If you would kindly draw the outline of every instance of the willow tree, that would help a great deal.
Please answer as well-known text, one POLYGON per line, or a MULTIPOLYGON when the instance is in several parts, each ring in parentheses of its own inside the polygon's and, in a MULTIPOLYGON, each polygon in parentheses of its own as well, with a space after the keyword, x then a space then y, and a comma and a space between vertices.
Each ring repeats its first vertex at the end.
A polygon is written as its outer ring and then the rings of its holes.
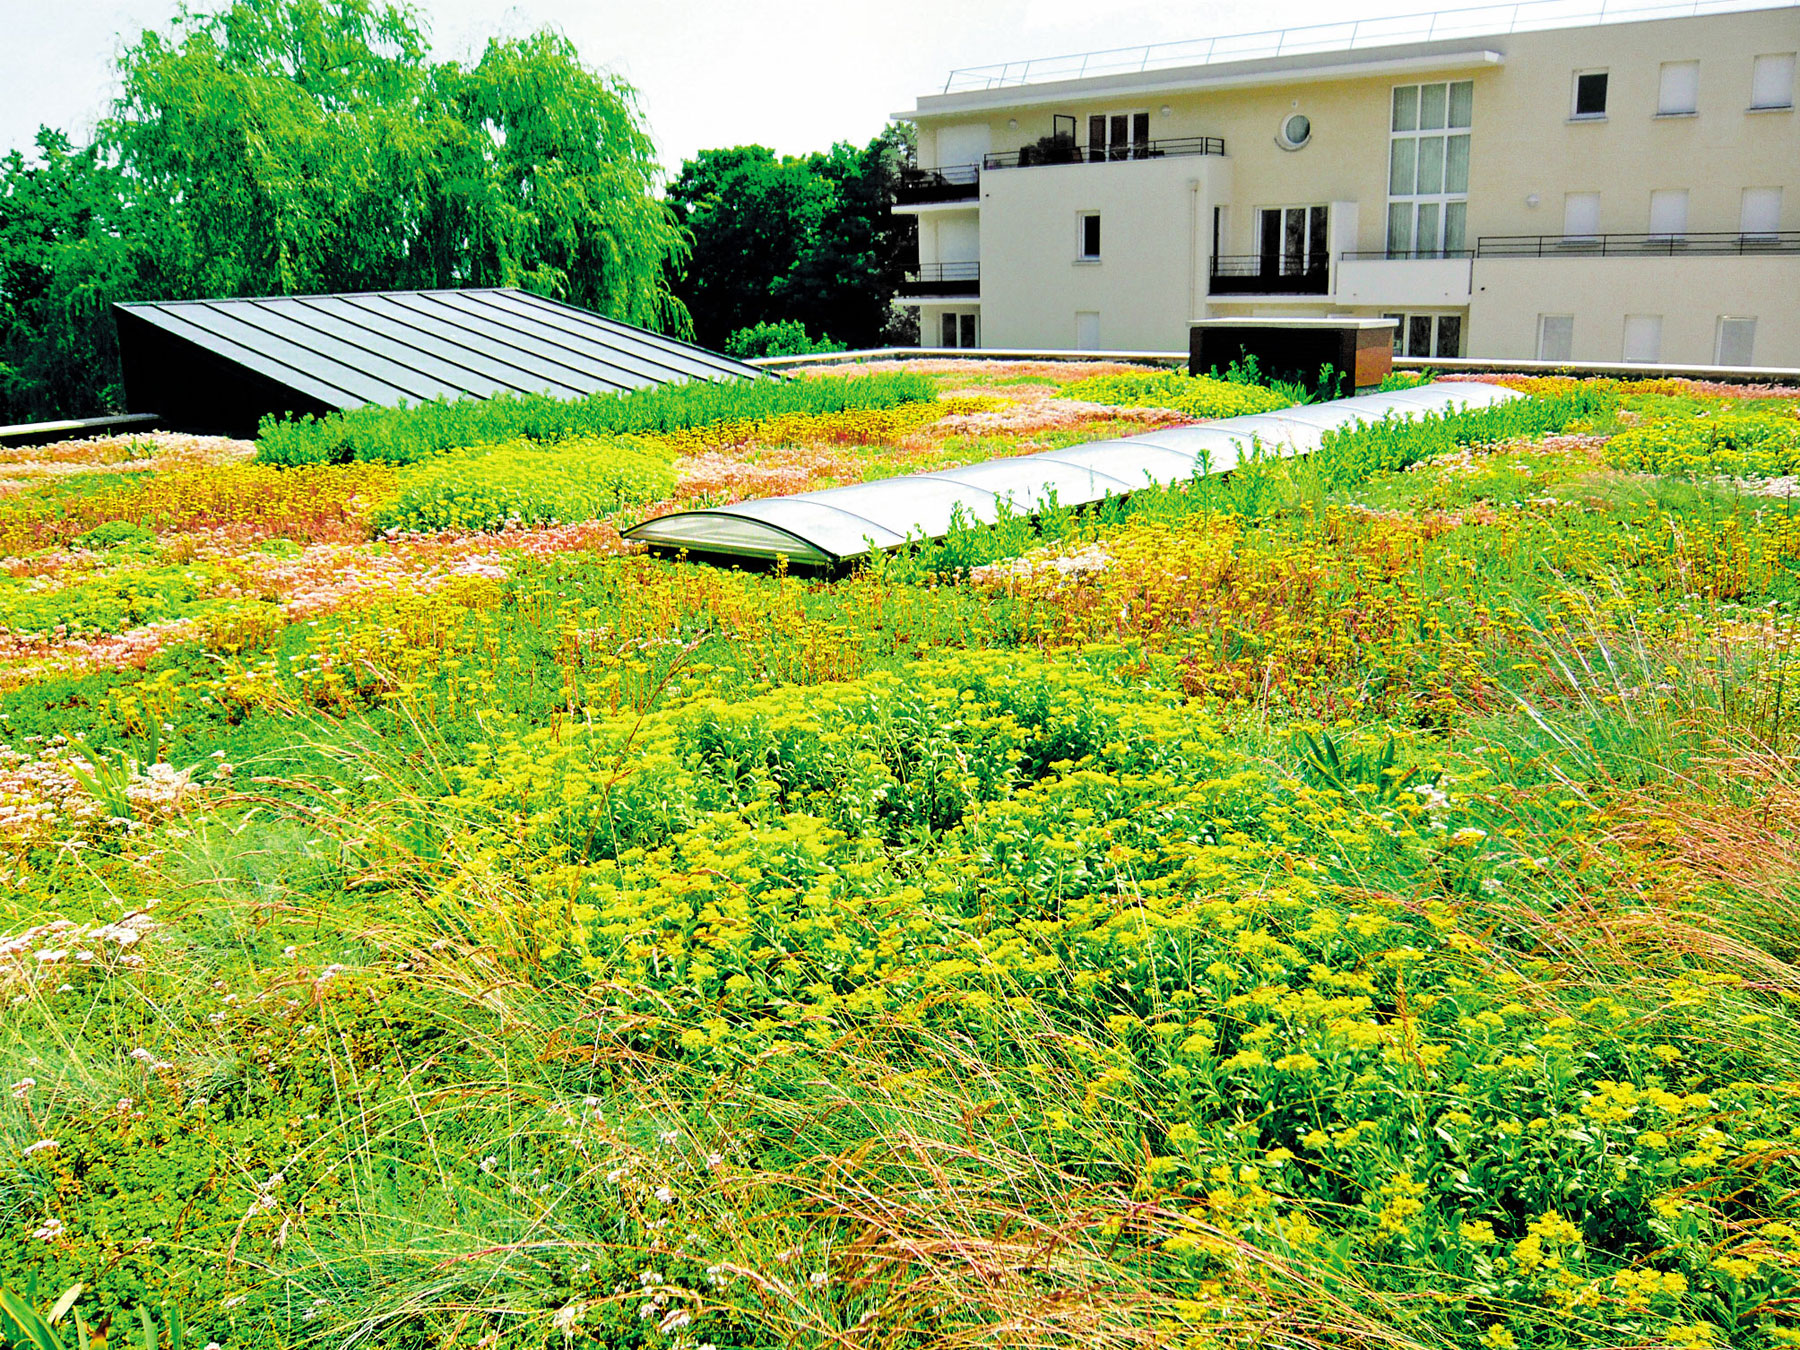
POLYGON ((416 286, 519 285, 642 323, 681 328, 684 316, 665 285, 666 263, 681 251, 682 233, 655 196, 657 165, 631 86, 585 66, 569 41, 552 33, 490 43, 478 64, 433 63, 412 11, 372 0, 238 0, 218 13, 181 12, 168 33, 148 32, 122 59, 123 97, 101 135, 159 225, 147 242, 156 272, 184 294, 245 294, 416 286))
MULTIPOLYGON (((687 333, 689 318, 666 281, 685 255, 684 232, 657 195, 658 170, 633 89, 623 81, 586 66, 567 39, 552 33, 492 42, 473 65, 434 61, 414 11, 380 0, 233 0, 222 8, 183 8, 166 30, 145 32, 121 57, 122 95, 100 130, 91 158, 118 202, 59 232, 36 227, 57 214, 25 199, 62 183, 66 145, 40 171, 22 158, 6 165, 9 194, 0 194, 0 253, 4 253, 9 214, 31 225, 31 247, 54 278, 59 247, 96 249, 94 219, 118 223, 109 237, 128 253, 101 301, 479 285, 516 285, 644 325, 687 333)), ((117 373, 97 367, 86 389, 31 398, 28 351, 63 336, 50 330, 69 309, 52 296, 32 310, 42 323, 0 334, 0 377, 11 367, 12 404, 68 412, 97 411, 117 373)))

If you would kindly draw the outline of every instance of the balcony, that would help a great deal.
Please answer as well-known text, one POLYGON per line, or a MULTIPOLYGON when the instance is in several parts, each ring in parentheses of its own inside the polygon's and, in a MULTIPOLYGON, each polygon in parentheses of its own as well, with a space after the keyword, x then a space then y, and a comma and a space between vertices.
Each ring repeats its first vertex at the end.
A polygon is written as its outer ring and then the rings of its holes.
POLYGON ((1195 137, 1123 142, 1103 147, 1084 147, 1067 134, 1046 138, 1034 144, 1023 146, 1016 152, 992 153, 985 156, 982 168, 992 170, 1084 163, 1110 163, 1200 155, 1224 156, 1226 152, 1224 139, 1216 137, 1195 137))
POLYGON ((895 203, 902 206, 971 201, 979 196, 979 165, 967 164, 927 170, 911 168, 904 169, 895 190, 895 203))
POLYGON ((1270 253, 1266 254, 1215 256, 1212 261, 1209 289, 1210 295, 1325 295, 1330 291, 1328 258, 1322 252, 1310 258, 1270 253))
POLYGON ((974 297, 980 294, 980 262, 943 262, 921 265, 906 274, 899 288, 899 296, 906 298, 956 297, 974 297))
POLYGON ((1418 251, 1348 251, 1339 255, 1335 295, 1338 304, 1362 304, 1404 309, 1467 305, 1470 301, 1473 249, 1418 251))
POLYGON ((1478 238, 1475 256, 1485 258, 1623 257, 1628 258, 1792 255, 1800 252, 1800 231, 1771 231, 1750 233, 1733 232, 1486 236, 1478 238))

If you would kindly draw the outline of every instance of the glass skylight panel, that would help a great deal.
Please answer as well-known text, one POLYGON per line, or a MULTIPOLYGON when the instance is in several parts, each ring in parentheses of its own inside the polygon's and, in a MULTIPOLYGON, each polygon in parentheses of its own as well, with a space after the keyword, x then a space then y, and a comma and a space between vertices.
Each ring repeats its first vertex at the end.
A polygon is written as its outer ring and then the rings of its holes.
POLYGON ((1234 469, 1259 441, 1270 454, 1296 454, 1316 449, 1329 431, 1388 416, 1415 416, 1462 407, 1482 407, 1522 396, 1503 387, 1479 383, 1440 384, 1388 391, 1193 426, 1171 428, 965 467, 663 517, 628 531, 628 538, 660 546, 688 548, 696 553, 768 560, 782 554, 794 562, 829 565, 907 542, 941 538, 958 522, 978 526, 996 521, 1009 501, 1015 510, 1035 511, 1047 505, 1051 491, 1062 505, 1081 505, 1152 484, 1170 484, 1234 469))

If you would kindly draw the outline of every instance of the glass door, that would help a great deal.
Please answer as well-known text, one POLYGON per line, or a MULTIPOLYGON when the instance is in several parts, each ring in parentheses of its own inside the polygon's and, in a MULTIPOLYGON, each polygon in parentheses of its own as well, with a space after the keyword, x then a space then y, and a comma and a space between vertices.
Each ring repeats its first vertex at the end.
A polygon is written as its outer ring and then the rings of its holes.
POLYGON ((1264 209, 1260 218, 1260 270, 1265 275, 1301 275, 1325 264, 1327 253, 1328 208, 1322 205, 1264 209))

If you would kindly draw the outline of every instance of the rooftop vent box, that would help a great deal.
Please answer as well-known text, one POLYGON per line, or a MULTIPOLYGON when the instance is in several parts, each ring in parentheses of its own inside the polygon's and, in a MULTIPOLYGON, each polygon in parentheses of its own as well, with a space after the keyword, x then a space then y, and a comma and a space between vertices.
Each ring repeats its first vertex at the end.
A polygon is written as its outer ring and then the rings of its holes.
POLYGON ((1340 375, 1350 371, 1355 390, 1377 386, 1390 373, 1397 321, 1390 319, 1297 317, 1293 318, 1220 318, 1194 321, 1190 327, 1190 374, 1201 375, 1253 355, 1264 376, 1315 384, 1327 363, 1340 375))
POLYGON ((768 378, 755 367, 687 343, 515 289, 495 288, 115 304, 128 406, 134 412, 155 414, 161 427, 199 433, 253 437, 264 416, 317 415, 367 405, 390 406, 528 392, 570 398, 698 379, 768 378))

